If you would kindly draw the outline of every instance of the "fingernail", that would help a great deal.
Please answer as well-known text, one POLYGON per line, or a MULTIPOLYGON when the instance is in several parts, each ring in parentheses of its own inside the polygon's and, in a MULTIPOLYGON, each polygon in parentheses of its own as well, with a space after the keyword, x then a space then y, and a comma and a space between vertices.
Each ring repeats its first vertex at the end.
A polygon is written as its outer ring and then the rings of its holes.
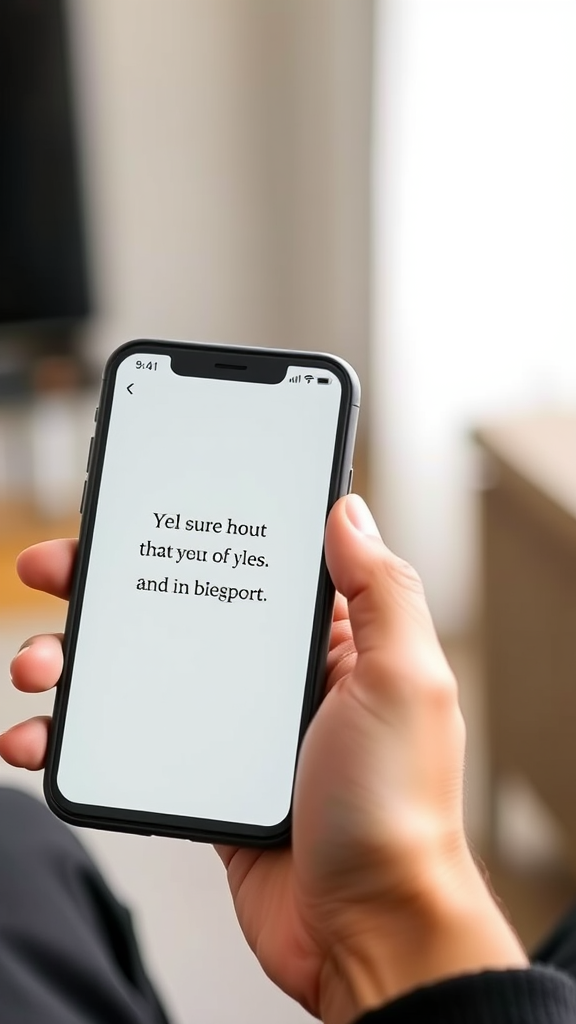
POLYGON ((364 535, 380 537, 380 533, 376 523, 368 507, 362 498, 359 495, 353 494, 347 497, 345 507, 347 517, 354 527, 364 535))
POLYGON ((20 656, 28 647, 24 646, 15 654, 10 663, 9 668, 10 681, 13 682, 13 676, 12 669, 16 661, 20 656))

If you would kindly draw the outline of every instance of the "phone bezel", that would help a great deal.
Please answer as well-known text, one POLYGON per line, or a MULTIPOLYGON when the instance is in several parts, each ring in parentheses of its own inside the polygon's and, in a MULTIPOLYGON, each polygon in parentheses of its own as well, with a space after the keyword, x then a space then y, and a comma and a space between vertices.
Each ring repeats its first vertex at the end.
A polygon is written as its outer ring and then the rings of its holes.
MULTIPOLYGON (((202 365, 202 372, 190 375, 219 377, 208 372, 210 360, 227 356, 252 366, 258 380, 277 383, 284 378, 289 365, 324 368, 338 376, 342 389, 326 514, 337 499, 348 490, 360 400, 360 385, 354 370, 343 360, 333 355, 321 353, 144 339, 132 341, 118 348, 110 357, 105 367, 84 501, 77 556, 64 638, 64 668, 57 687, 44 779, 45 798, 52 811, 71 824, 114 831, 184 838, 196 841, 229 843, 254 846, 275 846, 286 842, 290 836, 292 800, 287 818, 273 826, 259 826, 79 803, 68 800, 60 790, 57 776, 69 694, 72 683, 74 660, 93 533, 97 514, 98 498, 118 367, 130 354, 173 355, 185 366, 187 359, 202 365)), ((298 741, 298 752, 305 732, 322 698, 334 596, 334 590, 322 555, 298 741)), ((251 380, 243 370, 244 376, 235 379, 251 380)))

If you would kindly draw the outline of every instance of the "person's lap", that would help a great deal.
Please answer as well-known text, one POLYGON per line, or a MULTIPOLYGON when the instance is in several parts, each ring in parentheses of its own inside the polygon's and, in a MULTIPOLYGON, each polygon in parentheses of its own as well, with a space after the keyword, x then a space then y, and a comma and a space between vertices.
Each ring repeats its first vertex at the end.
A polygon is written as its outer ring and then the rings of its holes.
MULTIPOLYGON (((128 911, 113 897, 100 873, 76 837, 38 801, 20 791, 0 788, 0 1024, 110 1024, 167 1024, 166 1017, 142 964, 128 911)), ((576 906, 536 952, 534 960, 553 965, 576 977, 576 906)))
POLYGON ((106 1021, 121 1024, 166 1024, 166 1018, 143 968, 128 911, 117 902, 77 837, 38 801, 20 791, 0 788, 0 1024, 99 1024, 106 1021))

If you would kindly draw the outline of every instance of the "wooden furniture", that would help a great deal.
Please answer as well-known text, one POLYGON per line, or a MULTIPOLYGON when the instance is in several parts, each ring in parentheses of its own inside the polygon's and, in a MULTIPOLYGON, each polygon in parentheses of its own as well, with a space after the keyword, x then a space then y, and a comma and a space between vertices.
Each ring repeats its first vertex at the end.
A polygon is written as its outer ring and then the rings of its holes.
POLYGON ((493 424, 476 431, 474 436, 486 458, 486 482, 481 494, 482 583, 483 626, 482 641, 486 688, 492 807, 498 778, 513 774, 525 778, 561 825, 571 850, 576 853, 576 412, 573 416, 536 415, 493 424))

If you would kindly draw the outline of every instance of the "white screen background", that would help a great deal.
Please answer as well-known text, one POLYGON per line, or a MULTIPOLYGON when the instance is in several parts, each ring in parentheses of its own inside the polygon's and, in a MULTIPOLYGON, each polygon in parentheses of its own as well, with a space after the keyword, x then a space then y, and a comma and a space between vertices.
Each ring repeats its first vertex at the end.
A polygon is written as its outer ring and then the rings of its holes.
POLYGON ((169 357, 145 354, 127 356, 118 370, 57 780, 63 796, 73 802, 266 826, 282 822, 289 809, 323 540, 324 525, 341 395, 341 384, 333 374, 331 386, 289 382, 289 376, 314 372, 294 365, 280 385, 179 377, 172 372, 169 357), (203 585, 261 590, 266 599, 224 601, 194 594, 196 580, 203 585), (212 553, 227 549, 265 557, 266 567, 214 563, 212 553), (266 525, 266 537, 227 535, 228 518, 239 524, 266 525), (222 533, 185 531, 187 519, 222 522, 222 533), (142 557, 139 546, 149 541, 157 547, 173 547, 173 558, 142 557), (157 528, 154 515, 181 516, 180 529, 157 528), (206 561, 178 560, 176 549, 207 551, 206 561), (138 580, 161 582, 167 578, 167 592, 137 589, 138 580), (157 371, 135 369, 137 358, 158 363, 157 371), (187 583, 189 594, 173 592, 187 583))

